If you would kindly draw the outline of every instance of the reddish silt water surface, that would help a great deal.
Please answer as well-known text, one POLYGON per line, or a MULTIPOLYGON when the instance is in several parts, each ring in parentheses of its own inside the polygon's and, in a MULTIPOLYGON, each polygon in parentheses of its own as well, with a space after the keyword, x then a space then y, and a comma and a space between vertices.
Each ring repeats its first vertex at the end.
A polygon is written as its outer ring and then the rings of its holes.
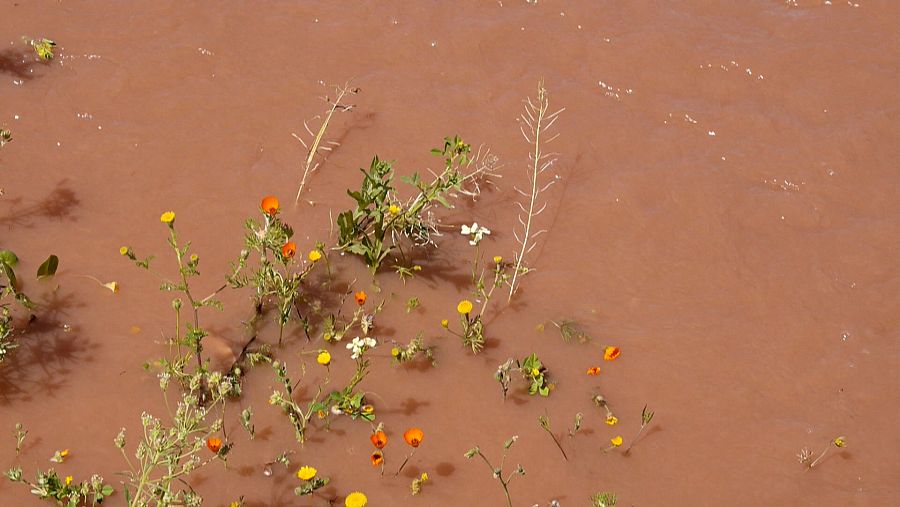
MULTIPOLYGON (((501 506, 506 500, 487 467, 462 455, 476 443, 495 461, 505 439, 518 434, 507 463, 524 465, 527 475, 510 484, 514 506, 586 506, 592 492, 615 491, 622 505, 896 505, 900 503, 899 414, 900 198, 898 103, 900 3, 888 1, 608 2, 270 2, 4 2, 0 10, 0 126, 11 129, 15 140, 1 150, 3 248, 15 249, 27 274, 52 251, 62 258, 56 278, 39 283, 24 275, 24 289, 42 305, 12 358, 0 366, 0 465, 57 470, 80 481, 96 471, 121 490, 116 473, 127 468, 112 439, 125 426, 133 451, 142 412, 166 413, 155 374, 142 365, 167 353, 163 341, 174 327, 169 294, 158 291, 158 280, 119 257, 120 245, 156 255, 155 268, 171 276, 176 273, 159 213, 174 209, 179 230, 202 259, 198 293, 215 290, 242 247, 243 220, 256 214, 261 196, 277 194, 303 253, 319 241, 334 244, 332 217, 352 204, 344 190, 359 186, 359 171, 374 155, 393 160, 402 175, 441 165, 428 151, 454 133, 497 154, 503 165, 497 187, 439 214, 447 233, 416 256, 424 271, 404 286, 388 268, 373 281, 357 258, 334 256, 335 279, 387 303, 373 336, 406 342, 420 332, 437 350, 437 365, 392 366, 385 345, 374 349, 375 369, 363 383, 390 438, 385 477, 369 465, 369 425, 340 418, 301 447, 283 415, 265 402, 277 383, 267 366, 250 372, 243 397, 229 405, 227 432, 235 444, 227 468, 215 462, 188 479, 207 505, 223 506, 243 495, 248 506, 325 505, 359 489, 373 506, 501 506), (526 186, 527 146, 516 119, 541 77, 551 94, 551 107, 566 107, 557 124, 558 183, 544 194, 548 205, 536 224, 546 230, 529 259, 534 268, 511 303, 492 301, 488 349, 475 357, 439 327, 471 289, 468 267, 473 254, 458 226, 476 221, 494 231, 480 244, 486 254, 513 258, 517 187, 526 186), (306 151, 290 134, 306 135, 302 122, 324 112, 323 85, 353 80, 355 110, 336 115, 326 137, 342 143, 311 177, 300 205, 292 205, 306 151), (493 375, 498 363, 538 352, 557 386, 549 398, 530 398, 519 380, 504 403, 493 375), (320 497, 294 497, 294 469, 263 475, 263 464, 284 450, 333 479, 320 497), (818 451, 839 434, 849 442, 808 473, 794 456, 805 446, 818 451), (631 442, 646 403, 657 415, 630 453, 602 451, 616 434, 631 442), (19 36, 49 37, 60 43, 53 63, 37 63, 19 36), (594 339, 588 344, 564 343, 548 320, 576 319, 594 339), (412 425, 424 429, 424 442, 399 478, 392 474, 406 452, 401 433, 412 425), (257 437, 251 442, 237 423, 240 409, 249 405, 255 413, 257 437), (537 421, 546 413, 570 458, 566 462, 537 421), (604 394, 620 421, 610 428, 590 397, 604 394), (21 456, 15 457, 12 427, 20 421, 30 432, 21 456), (421 496, 409 495, 409 481, 423 471, 432 477, 421 496), (577 411, 585 414, 584 427, 573 439, 565 435, 577 411), (602 345, 621 346, 620 359, 602 362, 602 345), (47 462, 55 449, 72 451, 65 464, 47 462), (86 276, 121 284, 115 295, 86 276), (407 315, 403 303, 415 295, 423 304, 407 315), (584 375, 595 364, 603 368, 596 378, 584 375)), ((217 365, 229 363, 248 337, 240 323, 251 313, 249 292, 225 291, 225 311, 209 317, 206 350, 217 365)), ((322 375, 307 351, 321 348, 292 326, 278 356, 295 372, 308 362, 307 385, 322 375)), ((0 482, 0 505, 39 505, 24 486, 0 482)), ((350 354, 338 343, 331 375, 335 383, 351 374, 350 354)), ((268 326, 259 340, 274 343, 275 328, 268 326)), ((120 491, 107 504, 126 505, 120 491)))

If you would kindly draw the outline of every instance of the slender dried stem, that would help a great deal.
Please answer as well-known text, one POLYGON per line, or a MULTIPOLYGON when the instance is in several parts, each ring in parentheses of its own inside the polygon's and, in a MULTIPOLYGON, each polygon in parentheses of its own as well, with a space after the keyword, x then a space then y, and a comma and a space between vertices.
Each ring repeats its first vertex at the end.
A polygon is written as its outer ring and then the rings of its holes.
POLYGON ((534 248, 534 239, 544 231, 533 231, 534 218, 544 210, 546 203, 541 204, 537 201, 539 194, 551 186, 556 180, 552 180, 545 184, 541 183, 539 176, 556 162, 554 153, 544 153, 543 146, 553 141, 558 135, 547 138, 548 132, 564 108, 550 114, 548 94, 541 79, 538 85, 538 95, 535 102, 530 98, 526 99, 525 112, 520 117, 522 124, 520 126, 521 132, 526 141, 533 146, 533 151, 529 154, 530 162, 529 166, 530 192, 515 189, 526 199, 527 204, 517 203, 522 213, 518 219, 523 229, 521 237, 514 229, 514 235, 521 245, 515 259, 516 263, 511 281, 508 299, 511 299, 517 287, 519 275, 523 273, 524 256, 534 248))
MULTIPOLYGON (((355 106, 341 104, 341 101, 347 93, 357 93, 359 89, 351 89, 348 83, 341 87, 337 87, 337 97, 333 102, 326 98, 326 100, 332 105, 326 113, 325 117, 317 132, 313 137, 313 141, 308 151, 306 159, 304 163, 304 172, 298 190, 296 197, 295 202, 299 202, 300 196, 305 185, 309 174, 317 165, 313 166, 314 157, 319 151, 321 143, 330 121, 336 110, 348 111, 355 106)), ((306 146, 306 144, 296 135, 294 136, 306 146)), ((308 132, 313 133, 306 126, 308 132)))

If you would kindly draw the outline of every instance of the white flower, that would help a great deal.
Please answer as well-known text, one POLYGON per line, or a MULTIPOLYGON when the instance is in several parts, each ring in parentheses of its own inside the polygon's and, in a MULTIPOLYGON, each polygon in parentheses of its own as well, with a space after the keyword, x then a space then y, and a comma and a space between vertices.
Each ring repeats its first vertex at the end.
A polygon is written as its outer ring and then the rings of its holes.
POLYGON ((490 235, 491 231, 485 227, 480 227, 475 221, 471 227, 464 224, 461 227, 461 234, 466 235, 470 237, 469 244, 473 246, 477 245, 482 240, 484 235, 490 235))
POLYGON ((363 338, 355 337, 351 342, 346 345, 346 348, 352 352, 351 357, 352 359, 356 359, 362 356, 365 351, 376 346, 377 344, 376 340, 370 337, 363 338))

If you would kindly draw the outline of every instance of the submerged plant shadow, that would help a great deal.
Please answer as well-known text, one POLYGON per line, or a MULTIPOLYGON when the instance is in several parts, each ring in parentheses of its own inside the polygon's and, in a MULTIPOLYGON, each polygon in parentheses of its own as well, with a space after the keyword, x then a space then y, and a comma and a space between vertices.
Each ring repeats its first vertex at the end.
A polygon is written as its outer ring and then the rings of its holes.
POLYGON ((74 220, 74 210, 80 203, 75 193, 69 186, 67 180, 61 180, 48 195, 36 203, 23 205, 23 197, 4 200, 4 203, 11 207, 11 213, 0 218, 0 225, 10 227, 32 227, 41 219, 50 219, 59 221, 68 220, 74 220))
POLYGON ((72 293, 62 295, 56 290, 48 301, 42 303, 39 308, 40 316, 32 318, 19 337, 19 347, 13 350, 10 356, 0 367, 0 405, 8 405, 18 402, 26 402, 36 398, 53 398, 57 390, 66 386, 66 377, 75 370, 75 366, 91 360, 91 351, 96 348, 95 344, 81 336, 77 329, 66 325, 63 318, 68 314, 67 309, 83 305, 74 303, 72 293))
POLYGON ((0 74, 6 74, 16 79, 25 80, 30 80, 40 75, 34 73, 34 69, 46 66, 46 64, 36 60, 30 50, 15 48, 8 48, 0 52, 0 74))

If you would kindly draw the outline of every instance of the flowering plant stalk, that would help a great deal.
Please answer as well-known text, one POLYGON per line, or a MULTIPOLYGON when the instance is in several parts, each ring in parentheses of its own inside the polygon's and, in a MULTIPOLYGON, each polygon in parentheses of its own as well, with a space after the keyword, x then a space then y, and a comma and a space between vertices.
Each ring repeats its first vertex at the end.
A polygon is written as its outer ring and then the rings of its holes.
MULTIPOLYGON (((202 499, 186 482, 187 475, 217 459, 225 459, 232 445, 215 436, 223 427, 224 406, 233 386, 218 373, 206 374, 198 372, 190 376, 188 386, 174 412, 170 412, 171 426, 164 425, 161 420, 145 412, 140 416, 144 435, 134 451, 134 462, 125 451, 126 437, 124 427, 115 439, 115 444, 120 450, 128 466, 123 484, 126 501, 129 507, 162 507, 170 505, 199 505, 202 499), (204 405, 200 403, 200 397, 203 393, 211 396, 204 405), (187 489, 179 489, 175 486, 179 483, 187 485, 187 489)), ((165 397, 170 377, 167 371, 160 374, 160 385, 165 397)))
POLYGON ((191 312, 191 321, 184 323, 184 331, 182 335, 182 323, 181 310, 184 302, 178 297, 173 299, 172 306, 175 311, 175 336, 169 342, 177 347, 177 354, 172 361, 162 361, 164 367, 179 380, 183 382, 190 378, 190 374, 185 373, 184 369, 191 355, 195 357, 199 371, 204 369, 202 354, 202 340, 209 334, 200 324, 199 312, 203 308, 213 308, 222 311, 222 303, 215 297, 228 286, 224 284, 206 297, 200 298, 194 295, 190 283, 192 278, 199 276, 200 257, 196 254, 188 255, 192 242, 180 244, 175 224, 175 213, 170 211, 162 214, 160 220, 169 230, 168 243, 174 252, 178 268, 179 277, 175 280, 168 279, 150 268, 151 256, 142 259, 137 256, 131 247, 123 246, 119 252, 138 267, 149 271, 162 280, 160 290, 171 292, 181 292, 187 301, 191 312), (183 345, 189 349, 186 355, 182 350, 183 345))
POLYGON ((828 442, 828 443, 820 454, 813 461, 812 457, 812 453, 808 448, 804 447, 798 455, 801 464, 805 464, 807 466, 807 470, 810 470, 819 464, 826 456, 832 448, 842 448, 846 446, 846 437, 842 436, 839 436, 828 442))
POLYGON ((273 196, 267 196, 262 200, 261 207, 263 218, 261 223, 250 218, 246 222, 245 249, 241 251, 239 258, 233 265, 233 273, 226 278, 230 286, 237 288, 251 286, 255 289, 254 300, 254 320, 263 314, 267 303, 272 302, 276 310, 275 320, 279 327, 278 344, 282 345, 285 326, 290 322, 291 315, 295 310, 306 331, 309 327, 308 320, 302 316, 298 303, 300 299, 302 284, 323 255, 318 248, 311 251, 306 262, 296 259, 297 245, 292 241, 293 229, 280 219, 278 199, 273 196), (256 268, 246 268, 250 251, 257 253, 258 260, 256 268), (249 269, 249 273, 245 273, 244 269, 249 269))

